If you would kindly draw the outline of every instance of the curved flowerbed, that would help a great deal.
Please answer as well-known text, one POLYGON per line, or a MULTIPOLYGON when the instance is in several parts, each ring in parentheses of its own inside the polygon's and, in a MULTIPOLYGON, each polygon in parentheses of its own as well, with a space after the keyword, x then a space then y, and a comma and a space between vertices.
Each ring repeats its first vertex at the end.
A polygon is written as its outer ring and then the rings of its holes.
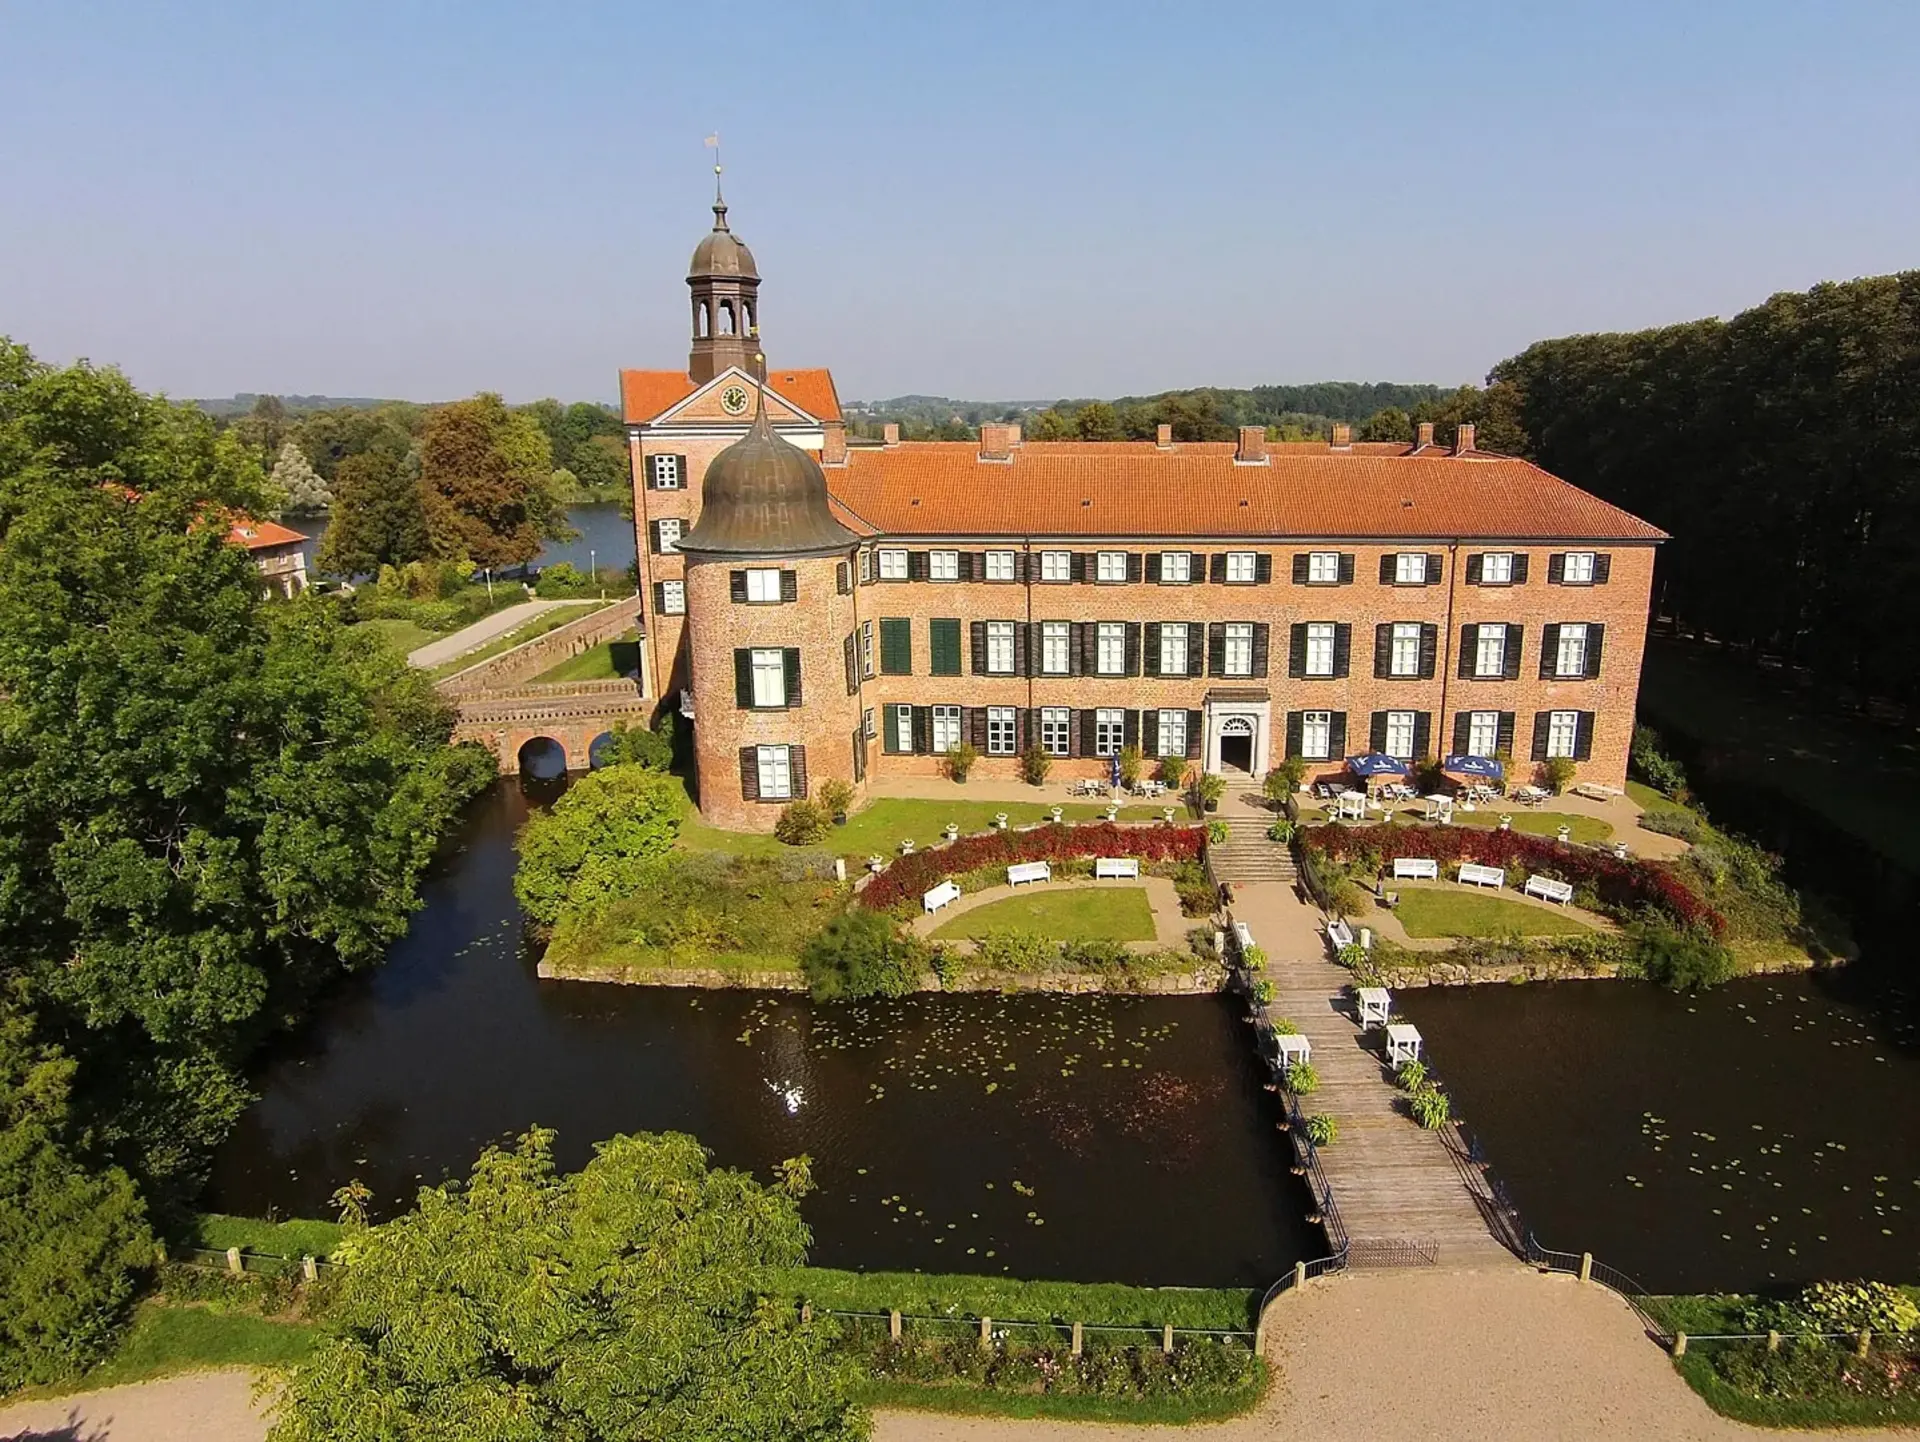
POLYGON ((1148 862, 1198 862, 1204 852, 1205 834, 1202 827, 1128 826, 1099 822, 1082 825, 1051 824, 1023 831, 998 831, 967 837, 895 860, 859 892, 859 904, 871 909, 887 911, 907 901, 917 905, 922 895, 946 878, 986 867, 1105 856, 1132 856, 1148 862))

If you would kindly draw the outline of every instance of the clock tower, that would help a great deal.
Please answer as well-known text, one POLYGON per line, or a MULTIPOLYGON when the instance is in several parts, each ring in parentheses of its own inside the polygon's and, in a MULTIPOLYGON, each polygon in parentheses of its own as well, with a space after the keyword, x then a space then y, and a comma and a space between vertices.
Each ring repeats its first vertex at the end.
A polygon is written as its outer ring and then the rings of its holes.
MULTIPOLYGON (((702 385, 734 365, 756 374, 753 361, 757 349, 759 276, 750 250, 729 230, 727 208, 717 178, 713 230, 696 246, 687 279, 691 294, 692 337, 688 376, 702 385)), ((749 401, 743 390, 736 399, 738 408, 728 407, 729 414, 744 415, 749 401)))

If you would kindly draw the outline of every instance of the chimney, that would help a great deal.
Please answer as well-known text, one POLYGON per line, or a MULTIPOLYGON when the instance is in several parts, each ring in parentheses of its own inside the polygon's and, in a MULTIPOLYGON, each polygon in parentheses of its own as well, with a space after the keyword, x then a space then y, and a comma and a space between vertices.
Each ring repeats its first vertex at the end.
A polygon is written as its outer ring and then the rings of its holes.
POLYGON ((823 424, 823 441, 821 459, 823 465, 837 465, 845 463, 847 452, 846 429, 843 421, 830 421, 823 424))
POLYGON ((1011 459, 1011 451, 1019 438, 1019 428, 1013 425, 994 423, 985 423, 980 426, 980 445, 979 458, 983 460, 1004 461, 1011 459))
POLYGON ((884 445, 888 447, 897 446, 900 442, 900 427, 898 423, 884 423, 882 430, 882 437, 884 445))
POLYGON ((1475 449, 1475 434, 1476 428, 1473 423, 1460 423, 1457 427, 1457 431, 1453 454, 1457 456, 1472 453, 1475 449))
POLYGON ((1235 458, 1237 462, 1265 464, 1267 460, 1267 435, 1265 426, 1240 426, 1238 444, 1235 458))
POLYGON ((1343 450, 1351 449, 1352 442, 1351 433, 1351 426, 1347 423, 1335 423, 1332 428, 1332 436, 1330 444, 1332 449, 1343 450))
POLYGON ((1156 426, 1156 446, 1161 449, 1170 449, 1172 444, 1172 425, 1168 423, 1161 423, 1156 426))
POLYGON ((1434 446, 1434 424, 1430 422, 1420 422, 1417 427, 1417 436, 1416 449, 1424 449, 1434 446))

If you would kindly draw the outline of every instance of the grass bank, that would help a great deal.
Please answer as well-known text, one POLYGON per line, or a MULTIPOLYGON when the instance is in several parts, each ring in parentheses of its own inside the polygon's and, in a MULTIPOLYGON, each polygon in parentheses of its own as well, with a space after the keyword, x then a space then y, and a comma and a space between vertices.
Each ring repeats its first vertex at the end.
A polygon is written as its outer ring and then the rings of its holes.
POLYGON ((451 675, 481 663, 582 617, 610 603, 598 600, 565 603, 542 613, 501 636, 433 668, 430 673, 436 679, 451 675))
POLYGON ((934 939, 975 939, 992 932, 1012 930, 1031 932, 1059 941, 1105 940, 1118 942, 1153 941, 1156 935, 1154 919, 1143 887, 1117 885, 1095 889, 1016 895, 955 917, 933 931, 934 939))
POLYGON ((1573 916, 1494 896, 1449 888, 1406 887, 1399 892, 1400 901, 1394 912, 1410 937, 1418 939, 1450 937, 1539 936, 1591 934, 1596 930, 1573 916))
POLYGON ((882 1313, 895 1309, 910 1315, 1001 1318, 1010 1320, 1157 1328, 1164 1326, 1251 1331, 1260 1294, 1250 1289, 1167 1288, 1035 1280, 964 1274, 865 1272, 805 1267, 782 1273, 782 1288, 822 1309, 882 1313))
POLYGON ((1497 829, 1502 815, 1511 817, 1511 829, 1528 834, 1546 837, 1556 836, 1562 826, 1568 827, 1570 841, 1575 844, 1588 845, 1601 844, 1613 838, 1614 827, 1603 819, 1579 813, 1528 810, 1516 807, 1502 811, 1498 803, 1490 803, 1473 812, 1465 812, 1456 807, 1453 817, 1455 824, 1497 829))
POLYGON ((325 1259, 343 1238, 347 1230, 339 1224, 313 1219, 296 1219, 276 1222, 212 1213, 200 1214, 193 1244, 220 1252, 234 1247, 264 1255, 297 1258, 309 1256, 325 1259))
POLYGON ((1246 1413, 1258 1405, 1270 1381, 1264 1361, 1254 1357, 1247 1380, 1205 1392, 1143 1397, 1105 1396, 1096 1394, 1000 1391, 971 1382, 917 1382, 872 1378, 859 1387, 858 1398, 869 1407, 993 1418, 1180 1426, 1224 1420, 1246 1413))
POLYGON ((533 678, 535 684, 547 684, 616 679, 636 674, 640 668, 639 640, 631 633, 625 637, 604 641, 564 661, 533 678))

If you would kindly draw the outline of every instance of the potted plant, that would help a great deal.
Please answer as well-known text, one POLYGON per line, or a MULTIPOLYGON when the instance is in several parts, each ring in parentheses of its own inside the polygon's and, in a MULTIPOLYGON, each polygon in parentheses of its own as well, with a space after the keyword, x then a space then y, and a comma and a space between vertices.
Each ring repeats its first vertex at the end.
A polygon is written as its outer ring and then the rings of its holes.
POLYGON ((1118 755, 1120 784, 1129 792, 1133 791, 1140 781, 1143 765, 1143 753, 1138 745, 1130 743, 1122 746, 1118 755))
POLYGON ((1176 791, 1182 787, 1186 780, 1188 765, 1186 757, 1177 755, 1167 755, 1159 758, 1160 779, 1167 787, 1176 791))
POLYGON ((833 825, 842 826, 846 824, 855 793, 852 784, 840 778, 833 778, 820 783, 820 803, 830 812, 833 825))
POLYGON ((1216 811, 1226 789, 1225 777, 1211 773, 1202 773, 1196 777, 1194 790, 1204 812, 1216 811))
POLYGON ((1285 804, 1286 798, 1297 791, 1306 773, 1307 762, 1299 756, 1289 756, 1278 766, 1269 771, 1263 780, 1263 795, 1273 808, 1278 809, 1285 804))
POLYGON ((1036 740, 1021 753, 1021 769, 1024 780, 1030 785, 1037 786, 1044 784, 1052 766, 1052 758, 1036 740))
POLYGON ((1252 997, 1257 1004, 1264 1007, 1271 1004, 1274 999, 1276 990, 1273 981, 1263 976, 1255 979, 1252 988, 1252 997))
POLYGON ((957 783, 965 783, 978 757, 978 751, 969 742, 961 741, 949 749, 945 757, 945 765, 951 779, 957 783))

